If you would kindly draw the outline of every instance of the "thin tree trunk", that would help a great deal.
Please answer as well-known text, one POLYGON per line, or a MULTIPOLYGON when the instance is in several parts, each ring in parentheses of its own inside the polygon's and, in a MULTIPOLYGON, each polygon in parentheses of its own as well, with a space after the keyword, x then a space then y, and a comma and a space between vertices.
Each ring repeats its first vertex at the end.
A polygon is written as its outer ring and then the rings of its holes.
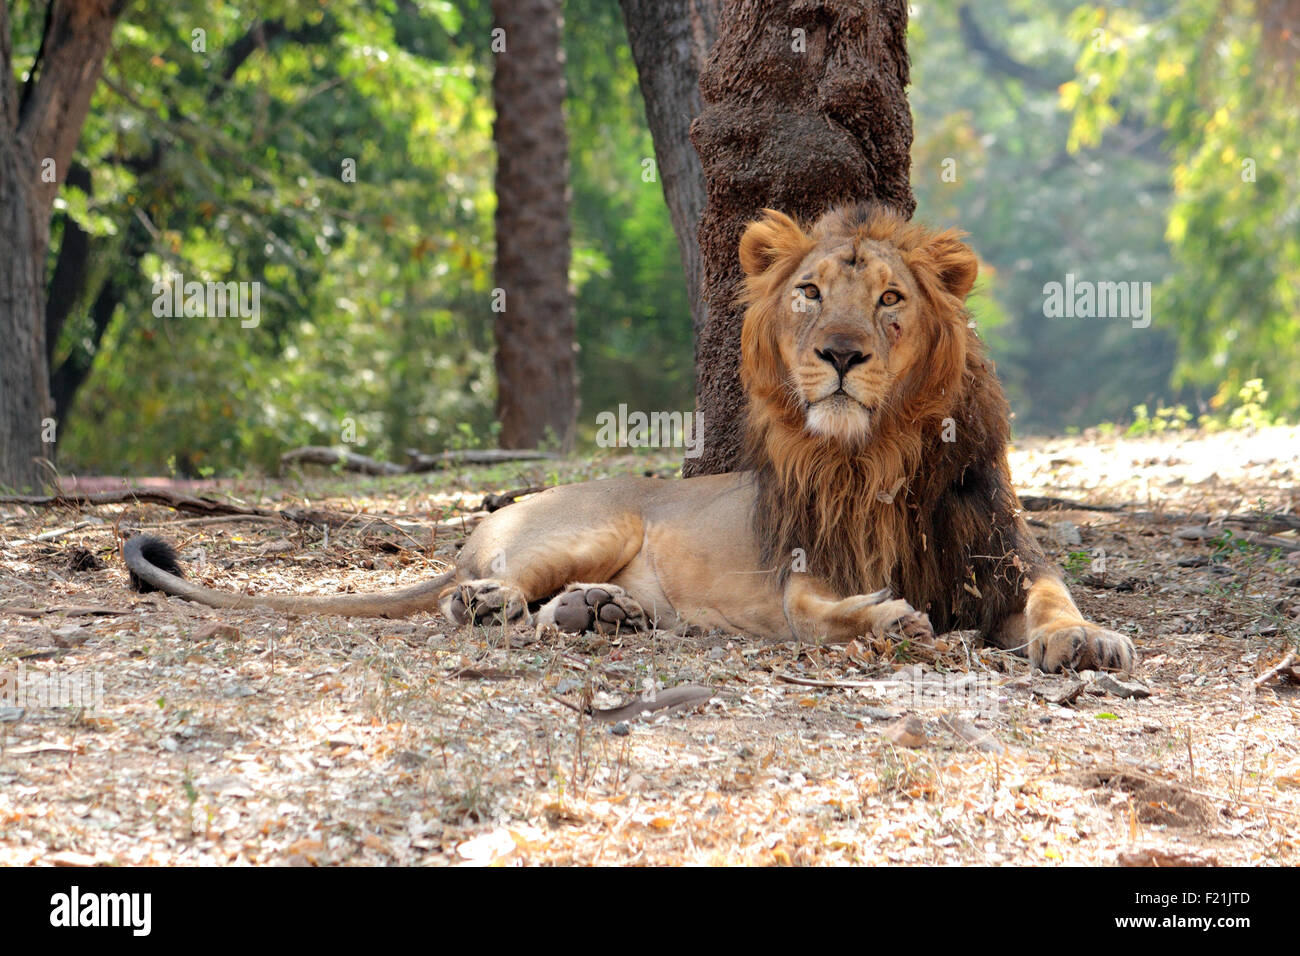
MULTIPOLYGON (((66 321, 84 294, 89 273, 91 238, 68 213, 62 213, 63 231, 45 304, 45 341, 47 358, 52 359, 66 321)), ((89 170, 77 163, 73 163, 66 180, 67 184, 78 188, 88 195, 92 195, 92 182, 89 170)))
POLYGON ((31 168, 18 143, 0 140, 0 233, 6 237, 8 247, 0 257, 0 338, 5 344, 0 350, 0 486, 23 488, 38 486, 42 473, 38 459, 52 456, 52 449, 43 443, 43 429, 51 413, 43 319, 43 277, 48 225, 37 212, 38 201, 29 187, 31 168))
POLYGON ((574 308, 568 275, 570 256, 568 145, 564 115, 565 79, 563 70, 561 0, 493 0, 494 43, 504 43, 504 49, 495 48, 493 94, 496 111, 497 177, 495 327, 500 443, 503 448, 535 448, 554 441, 566 449, 572 446, 577 403, 574 308))
POLYGON ((906 44, 907 4, 904 0, 725 0, 717 39, 700 79, 704 110, 692 126, 692 139, 699 152, 707 182, 707 204, 699 231, 708 317, 697 343, 697 411, 704 417, 704 453, 685 462, 686 475, 718 473, 742 467, 744 401, 739 382, 739 348, 743 312, 734 305, 742 276, 736 252, 743 227, 767 206, 808 221, 837 203, 874 200, 910 216, 915 206, 909 183, 912 125, 905 90, 910 78, 906 44))
POLYGON ((27 488, 40 482, 39 457, 53 457, 53 444, 46 444, 51 408, 45 335, 44 283, 50 212, 60 184, 67 175, 116 22, 128 0, 50 0, 37 56, 20 91, 15 81, 8 3, 0 3, 0 232, 11 246, 0 258, 0 400, 0 484, 27 488))
POLYGON ((704 175, 698 155, 690 140, 690 124, 703 111, 698 80, 708 53, 716 38, 719 0, 620 0, 655 150, 657 168, 682 259, 695 339, 700 339, 707 315, 702 296, 704 270, 697 234, 706 199, 704 175))

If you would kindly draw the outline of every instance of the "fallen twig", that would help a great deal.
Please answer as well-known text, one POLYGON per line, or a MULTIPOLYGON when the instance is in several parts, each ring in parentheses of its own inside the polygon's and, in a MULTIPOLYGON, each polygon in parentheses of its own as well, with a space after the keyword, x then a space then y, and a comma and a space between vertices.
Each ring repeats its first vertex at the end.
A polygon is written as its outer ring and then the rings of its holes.
POLYGON ((955 715, 946 714, 940 716, 939 721, 941 727, 977 749, 1001 755, 1007 751, 1005 745, 987 732, 975 726, 971 723, 955 715))
POLYGON ((25 617, 36 618, 51 614, 59 614, 67 616, 106 615, 123 615, 132 613, 127 609, 121 609, 102 606, 76 605, 69 606, 56 606, 45 608, 37 608, 21 606, 12 606, 0 607, 0 614, 14 614, 25 617))
POLYGON ((556 695, 551 695, 553 699, 567 707, 601 722, 616 723, 630 719, 640 714, 682 705, 701 704, 716 696, 713 689, 697 685, 680 685, 656 693, 653 700, 639 698, 619 707, 608 709, 599 709, 577 705, 556 695))
POLYGON ((1119 512, 1124 510, 1123 506, 1104 505, 1081 502, 1057 497, 1045 496, 1020 496, 1020 502, 1027 511, 1069 510, 1107 512, 1119 512))
POLYGON ((1288 652, 1282 660, 1254 679, 1254 686, 1258 688, 1276 677, 1281 676, 1296 683, 1300 683, 1300 667, 1295 666, 1296 656, 1294 652, 1288 652))
MULTIPOLYGON (((1219 517, 1206 513, 1190 513, 1156 512, 1138 509, 1138 505, 1105 505, 1048 496, 1021 496, 1020 501, 1026 511, 1035 512, 1066 510, 1120 513, 1137 520, 1191 524, 1233 524, 1258 529, 1264 532, 1292 530, 1300 531, 1300 516, 1284 513, 1258 513, 1230 514, 1219 517)), ((1284 550, 1300 550, 1300 546, 1282 539, 1266 539, 1255 543, 1280 547, 1284 550)), ((1244 537, 1251 541, 1248 532, 1244 537)))
POLYGON ((408 449, 408 462, 404 464, 383 461, 345 449, 326 446, 304 446, 283 453, 280 458, 281 466, 302 463, 339 467, 345 471, 375 475, 396 475, 429 472, 459 465, 490 464, 505 462, 549 459, 555 457, 552 453, 530 450, 500 449, 456 450, 433 454, 425 454, 408 449))
POLYGON ((297 508, 271 509, 185 494, 161 489, 130 488, 121 490, 89 494, 61 493, 50 495, 14 495, 0 496, 0 504, 19 504, 37 507, 63 506, 86 507, 115 504, 159 504, 182 512, 198 514, 208 517, 227 516, 259 520, 281 520, 299 524, 340 527, 362 518, 386 520, 382 517, 359 512, 349 513, 297 508))
POLYGON ((779 672, 774 675, 778 680, 789 683, 804 686, 827 688, 840 688, 881 689, 888 686, 897 684, 897 682, 887 680, 867 681, 845 680, 821 680, 801 677, 783 672, 779 672))

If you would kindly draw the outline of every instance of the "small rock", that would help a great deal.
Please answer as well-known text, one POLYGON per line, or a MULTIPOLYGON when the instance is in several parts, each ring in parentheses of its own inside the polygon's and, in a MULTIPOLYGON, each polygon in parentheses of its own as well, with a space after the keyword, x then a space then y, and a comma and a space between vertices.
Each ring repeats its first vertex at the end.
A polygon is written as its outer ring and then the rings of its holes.
POLYGON ((879 720, 894 720, 901 716, 901 711, 891 709, 882 707, 866 706, 861 709, 860 715, 874 721, 879 720))
POLYGON ((1061 521, 1053 523, 1049 526, 1057 543, 1063 547, 1082 546, 1082 539, 1078 526, 1068 521, 1061 521))
MULTIPOLYGON (((1151 697, 1151 689, 1139 683, 1122 681, 1108 673, 1101 673, 1094 679, 1092 687, 1100 688, 1102 693, 1107 693, 1117 697, 1128 699, 1139 699, 1151 697)), ((1091 686, 1088 691, 1092 692, 1091 686)))
POLYGON ((1216 534, 1207 527, 1203 526, 1189 526, 1178 527, 1173 533, 1173 537, 1180 540, 1193 541, 1207 540, 1216 537, 1216 534))
POLYGON ((906 715, 883 730, 883 736, 901 746, 910 747, 921 747, 929 743, 929 738, 925 735, 923 722, 914 715, 906 715))
POLYGON ((1063 706, 1070 704, 1078 698, 1086 686, 1086 682, 1082 680, 1066 680, 1059 683, 1044 684, 1031 686, 1031 693, 1041 698, 1048 703, 1063 706))
POLYGON ((630 732, 630 727, 626 721, 620 721, 612 726, 610 729, 610 733, 617 736, 627 736, 630 732))
POLYGON ((241 639, 241 634, 238 628, 228 623, 212 622, 201 627, 194 635, 193 639, 197 641, 216 639, 223 639, 236 641, 241 639))
POLYGON ((60 648, 74 648, 84 643, 92 635, 79 627, 59 628, 52 632, 54 643, 60 648))

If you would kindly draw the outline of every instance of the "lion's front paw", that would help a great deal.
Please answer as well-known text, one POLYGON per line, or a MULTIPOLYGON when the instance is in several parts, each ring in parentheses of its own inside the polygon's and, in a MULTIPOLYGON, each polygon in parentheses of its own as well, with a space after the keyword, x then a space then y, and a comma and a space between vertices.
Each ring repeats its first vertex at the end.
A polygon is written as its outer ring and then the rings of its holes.
POLYGON ((527 616, 527 603, 522 591, 495 579, 479 579, 461 583, 443 598, 441 607, 444 615, 459 625, 490 620, 506 622, 527 616))
POLYGON ((878 608, 879 613, 880 629, 884 633, 898 635, 909 640, 928 640, 934 637, 932 626, 927 614, 916 610, 904 600, 899 599, 887 602, 878 608))
POLYGON ((927 615, 914 609, 905 599, 888 599, 889 591, 880 591, 849 598, 841 603, 847 611, 862 622, 860 633, 870 632, 879 636, 889 634, 912 640, 934 638, 932 626, 927 615))
POLYGON ((1028 648, 1030 660, 1044 672, 1056 672, 1063 669, 1086 670, 1130 671, 1136 659, 1136 650, 1131 638, 1087 622, 1075 622, 1060 626, 1041 629, 1032 636, 1028 648))
POLYGON ((539 615, 539 626, 553 625, 561 631, 579 633, 594 629, 603 633, 611 633, 620 630, 640 630, 647 627, 647 619, 642 607, 621 588, 611 584, 572 584, 544 607, 539 615))

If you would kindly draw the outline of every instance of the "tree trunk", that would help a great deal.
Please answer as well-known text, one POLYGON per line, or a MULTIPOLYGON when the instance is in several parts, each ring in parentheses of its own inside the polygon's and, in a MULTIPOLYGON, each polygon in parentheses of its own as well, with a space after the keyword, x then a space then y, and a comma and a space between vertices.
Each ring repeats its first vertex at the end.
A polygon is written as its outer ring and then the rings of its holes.
POLYGON ((706 199, 704 176, 698 155, 690 140, 690 123, 703 111, 698 80, 708 53, 716 38, 719 0, 620 0, 655 150, 658 171, 682 260, 691 310, 694 338, 699 341, 708 314, 703 302, 703 266, 697 234, 706 199))
POLYGON ((50 0, 37 56, 20 91, 16 83, 7 3, 0 3, 0 232, 11 247, 0 257, 0 404, 0 485, 27 487, 39 483, 42 474, 37 458, 53 456, 54 446, 45 442, 51 409, 45 335, 44 283, 50 212, 60 184, 66 176, 110 42, 112 30, 127 0, 50 0))
POLYGON ((716 42, 700 79, 704 110, 692 127, 692 139, 700 155, 707 183, 707 205, 699 230, 708 318, 696 344, 697 410, 704 420, 704 453, 685 462, 685 475, 709 474, 743 468, 744 401, 739 382, 739 350, 743 311, 734 305, 742 275, 736 252, 743 227, 767 206, 808 222, 840 202, 875 200, 911 217, 915 204, 909 184, 911 120, 905 92, 910 73, 906 46, 907 4, 904 0, 725 0, 716 42))
POLYGON ((572 290, 569 285, 570 243, 567 137, 564 115, 565 79, 563 70, 561 0, 493 0, 495 69, 493 83, 497 169, 495 332, 500 443, 503 448, 537 448, 550 441, 566 449, 572 446, 577 407, 575 328, 572 290))
POLYGON ((6 344, 0 351, 0 485, 22 489, 37 486, 43 474, 37 460, 54 454, 42 441, 44 424, 51 414, 44 332, 43 303, 44 269, 48 223, 41 220, 30 184, 31 168, 18 143, 0 140, 0 229, 9 247, 0 257, 0 339, 6 344))

